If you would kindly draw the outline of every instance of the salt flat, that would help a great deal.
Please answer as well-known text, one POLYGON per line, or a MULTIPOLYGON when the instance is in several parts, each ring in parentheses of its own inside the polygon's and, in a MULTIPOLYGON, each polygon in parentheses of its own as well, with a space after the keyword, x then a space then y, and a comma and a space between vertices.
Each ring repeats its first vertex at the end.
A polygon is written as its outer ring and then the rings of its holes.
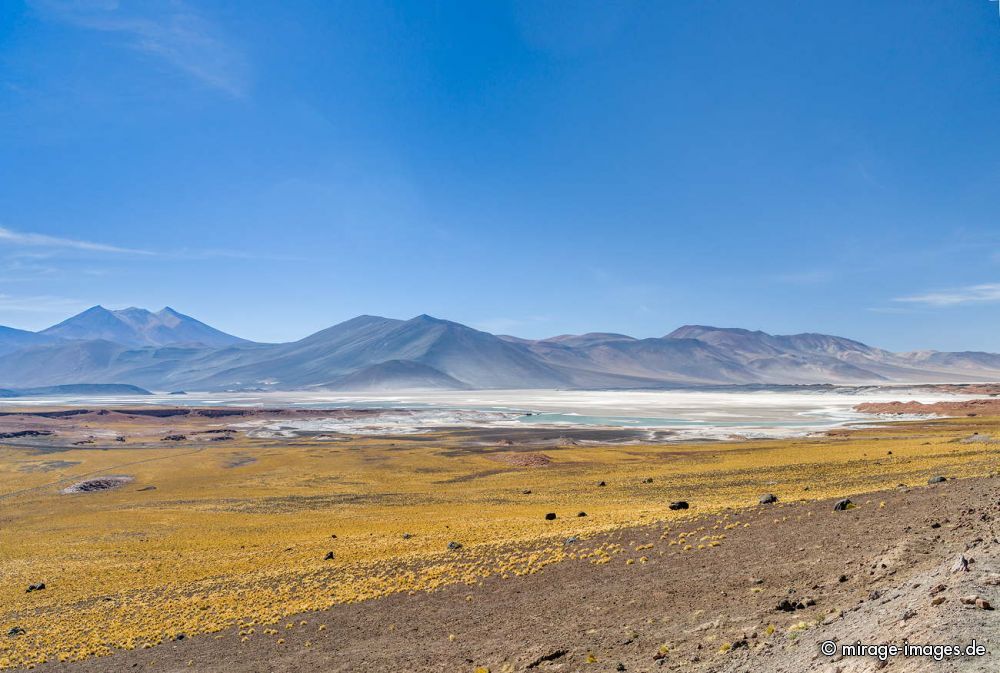
POLYGON ((913 401, 927 403, 968 399, 975 397, 915 387, 779 387, 753 390, 738 388, 629 391, 508 390, 457 391, 411 391, 399 393, 260 392, 208 393, 191 392, 184 395, 115 396, 97 399, 67 396, 28 398, 0 402, 0 409, 34 405, 63 406, 128 404, 198 406, 234 406, 347 409, 385 409, 378 419, 337 418, 324 421, 312 419, 282 424, 281 431, 340 432, 371 435, 416 432, 453 427, 507 427, 529 425, 548 427, 607 427, 671 431, 675 439, 705 439, 791 437, 858 422, 870 422, 873 416, 856 412, 853 407, 864 402, 913 401))

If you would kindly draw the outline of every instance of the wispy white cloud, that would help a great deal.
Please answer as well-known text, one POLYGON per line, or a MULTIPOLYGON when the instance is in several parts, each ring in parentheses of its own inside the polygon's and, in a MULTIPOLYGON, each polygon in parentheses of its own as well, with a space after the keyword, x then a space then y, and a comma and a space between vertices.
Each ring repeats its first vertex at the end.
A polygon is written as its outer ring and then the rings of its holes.
POLYGON ((25 296, 14 296, 6 294, 0 294, 0 311, 19 313, 59 313, 79 310, 85 307, 85 302, 76 299, 47 295, 25 296))
POLYGON ((957 288, 931 292, 915 295, 896 298, 893 301, 932 306, 950 306, 966 304, 991 303, 1000 302, 1000 283, 986 283, 957 288))
POLYGON ((230 44, 213 24, 193 9, 178 1, 143 4, 141 10, 137 4, 129 3, 123 7, 117 0, 30 0, 30 4, 44 17, 84 29, 122 36, 128 47, 157 58, 209 86, 235 96, 243 96, 248 86, 248 66, 242 53, 230 44))
POLYGON ((115 246, 97 242, 52 236, 43 234, 16 231, 0 226, 0 245, 48 249, 68 249, 88 252, 130 255, 153 255, 154 253, 145 250, 115 246))
POLYGON ((0 251, 10 253, 5 261, 6 270, 35 275, 52 275, 58 271, 58 267, 36 265, 32 266, 23 264, 22 259, 47 260, 68 252, 76 252, 123 256, 157 257, 167 261, 192 261, 213 259, 288 261, 301 261, 301 258, 276 254, 220 249, 184 249, 155 251, 125 247, 99 242, 61 237, 0 227, 0 251))

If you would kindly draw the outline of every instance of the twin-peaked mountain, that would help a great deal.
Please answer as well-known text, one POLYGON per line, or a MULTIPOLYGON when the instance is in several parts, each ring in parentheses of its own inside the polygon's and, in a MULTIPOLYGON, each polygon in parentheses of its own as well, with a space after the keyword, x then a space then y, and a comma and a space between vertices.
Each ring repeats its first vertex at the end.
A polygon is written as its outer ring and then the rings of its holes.
POLYGON ((145 309, 132 307, 120 310, 109 310, 101 306, 96 306, 44 330, 40 334, 52 337, 82 340, 104 340, 131 346, 162 346, 181 343, 198 343, 209 346, 220 347, 250 342, 225 333, 167 307, 155 313, 145 309))
POLYGON ((19 388, 88 383, 132 384, 156 390, 299 389, 369 390, 515 388, 612 389, 706 385, 916 382, 1000 380, 1000 355, 988 353, 890 352, 847 339, 819 334, 779 336, 739 329, 685 326, 661 338, 638 339, 621 334, 594 333, 530 340, 492 334, 422 314, 408 321, 363 315, 290 343, 270 344, 253 343, 225 333, 166 307, 157 313, 135 308, 114 311, 95 307, 38 333, 0 327, 0 387, 19 388))

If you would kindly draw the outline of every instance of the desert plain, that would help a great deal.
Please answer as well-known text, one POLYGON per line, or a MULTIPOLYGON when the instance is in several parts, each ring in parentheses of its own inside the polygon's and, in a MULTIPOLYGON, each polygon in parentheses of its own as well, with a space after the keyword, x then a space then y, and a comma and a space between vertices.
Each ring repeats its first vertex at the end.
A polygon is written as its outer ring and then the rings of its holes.
POLYGON ((789 439, 652 443, 626 430, 555 428, 435 428, 428 433, 364 436, 312 431, 277 438, 254 431, 264 422, 367 413, 363 410, 95 406, 5 408, 0 423, 0 669, 91 671, 119 670, 301 671, 741 670, 995 670, 995 657, 893 660, 830 658, 818 654, 817 642, 830 637, 885 642, 910 631, 911 642, 989 641, 996 633, 992 605, 1000 602, 996 531, 1000 415, 991 402, 951 406, 945 415, 901 421, 874 415, 870 423, 789 439), (959 555, 973 561, 959 573, 949 572, 959 555), (846 497, 852 502, 841 512, 833 505, 846 497))

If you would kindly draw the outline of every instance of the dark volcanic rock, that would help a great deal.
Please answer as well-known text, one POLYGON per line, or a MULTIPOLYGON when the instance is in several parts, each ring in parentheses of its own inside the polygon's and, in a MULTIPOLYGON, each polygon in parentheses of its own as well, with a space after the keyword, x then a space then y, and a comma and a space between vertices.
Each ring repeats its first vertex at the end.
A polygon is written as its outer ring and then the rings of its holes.
POLYGON ((36 437, 49 436, 55 434, 51 431, 43 430, 22 430, 24 431, 19 431, 0 433, 0 439, 13 439, 27 437, 36 437))
POLYGON ((85 480, 72 485, 62 490, 62 494, 83 493, 96 492, 118 488, 133 481, 133 478, 129 476, 106 476, 85 480))

